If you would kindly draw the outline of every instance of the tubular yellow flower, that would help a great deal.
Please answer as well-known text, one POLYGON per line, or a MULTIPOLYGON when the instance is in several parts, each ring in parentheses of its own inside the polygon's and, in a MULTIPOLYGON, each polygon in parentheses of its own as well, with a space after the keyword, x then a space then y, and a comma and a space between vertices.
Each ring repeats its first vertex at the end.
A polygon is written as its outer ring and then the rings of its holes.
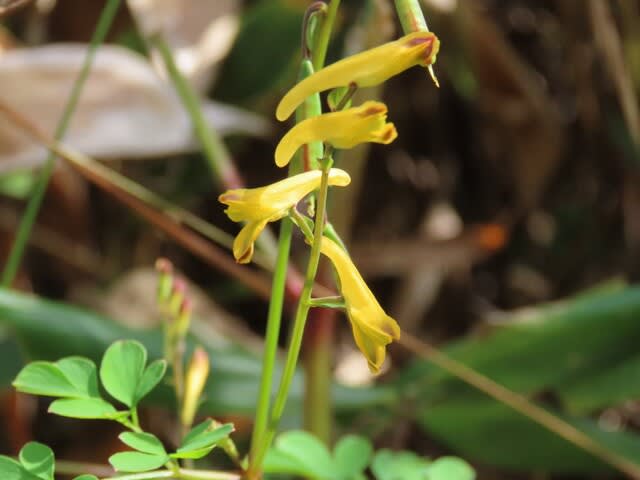
POLYGON ((188 427, 192 424, 197 411, 200 399, 210 371, 210 364, 207 352, 201 347, 197 347, 194 351, 188 368, 186 377, 184 397, 181 414, 181 419, 182 425, 188 427))
POLYGON ((386 352, 386 345, 400 338, 400 328, 396 321, 385 313, 355 267, 348 255, 341 247, 327 237, 323 237, 321 245, 321 252, 331 259, 340 281, 340 289, 344 298, 348 315, 356 344, 368 361, 369 368, 372 373, 378 373, 384 361, 386 352))
MULTIPOLYGON (((231 220, 235 222, 247 222, 234 240, 233 253, 237 263, 250 263, 253 253, 255 240, 268 223, 279 220, 287 215, 289 210, 303 198, 320 186, 322 172, 318 169, 293 176, 264 187, 249 189, 240 189, 230 190, 219 196, 219 201, 229 206, 225 211, 231 220)), ((330 186, 347 186, 350 182, 350 176, 344 171, 340 169, 330 169, 328 182, 330 186)))
POLYGON ((286 94, 277 107, 276 114, 277 120, 285 121, 305 99, 315 93, 342 86, 355 85, 359 87, 368 87, 377 85, 398 74, 416 65, 427 67, 434 63, 439 47, 439 40, 432 32, 416 32, 407 35, 397 40, 346 58, 322 69, 298 83, 286 94))
POLYGON ((387 109, 386 105, 380 102, 369 101, 360 106, 309 118, 295 125, 280 141, 275 152, 275 163, 280 167, 286 166, 296 152, 302 145, 315 141, 325 141, 337 148, 351 148, 361 143, 370 142, 389 144, 397 137, 397 132, 393 123, 386 123, 387 109))

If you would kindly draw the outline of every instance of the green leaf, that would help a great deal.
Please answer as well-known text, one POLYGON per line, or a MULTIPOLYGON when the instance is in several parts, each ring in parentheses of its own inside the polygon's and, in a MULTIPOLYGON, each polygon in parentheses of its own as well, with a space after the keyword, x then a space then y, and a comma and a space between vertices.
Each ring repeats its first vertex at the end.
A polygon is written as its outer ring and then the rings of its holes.
POLYGON ((354 435, 348 435, 340 439, 334 448, 333 454, 337 471, 340 472, 341 477, 345 479, 350 479, 364 471, 370 462, 373 452, 373 448, 370 441, 365 437, 354 435))
POLYGON ((19 454, 19 458, 22 465, 26 470, 42 480, 53 480, 55 461, 53 451, 46 445, 36 442, 28 442, 21 450, 19 454))
POLYGON ((167 454, 163 445, 157 437, 149 433, 125 432, 119 435, 119 439, 124 443, 134 449, 139 451, 139 452, 151 454, 159 456, 166 456, 167 454))
POLYGON ((332 479, 335 474, 334 462, 326 446, 312 434, 304 431, 290 431, 280 435, 277 439, 274 446, 267 453, 264 464, 264 471, 270 473, 291 473, 321 479, 332 479))
POLYGON ((94 397, 100 397, 98 386, 97 371, 95 364, 91 360, 81 357, 75 356, 62 359, 55 363, 68 380, 74 387, 78 393, 87 398, 94 397))
MULTIPOLYGON (((56 360, 69 355, 82 355, 98 362, 111 343, 123 338, 132 338, 141 341, 147 349, 150 357, 161 357, 163 341, 161 329, 150 330, 128 329, 118 322, 90 311, 67 304, 43 299, 0 287, 0 327, 8 325, 28 357, 38 360, 56 360)), ((211 358, 217 359, 212 365, 201 410, 211 415, 253 415, 260 382, 261 368, 261 359, 244 348, 227 340, 221 341, 219 336, 204 335, 198 340, 205 345, 211 358)), ((391 405, 397 394, 389 385, 356 388, 334 385, 333 398, 338 412, 343 413, 377 405, 391 405)), ((175 399, 172 389, 162 383, 144 399, 169 407, 174 407, 175 399)), ((303 380, 301 375, 296 374, 292 387, 287 412, 299 411, 302 402, 303 380)), ((193 340, 187 337, 187 351, 193 347, 193 340)))
POLYGON ((137 341, 129 340, 121 340, 114 343, 108 348, 103 357, 100 369, 100 377, 103 384, 108 393, 113 397, 131 408, 137 404, 137 394, 140 382, 143 376, 147 357, 147 352, 143 345, 137 341))
POLYGON ((57 397, 72 397, 78 395, 75 388, 56 365, 49 362, 36 361, 29 364, 22 369, 12 384, 20 392, 38 395, 57 397))
POLYGON ((443 457, 436 460, 428 466, 426 471, 428 480, 474 480, 476 477, 475 473, 468 463, 461 459, 456 457, 443 457))
POLYGON ((97 476, 86 474, 84 474, 74 478, 73 480, 99 480, 97 476))
POLYGON ((595 374, 569 381, 558 389, 558 394, 571 413, 589 414, 609 406, 616 406, 630 399, 640 398, 640 381, 629 381, 635 378, 640 379, 640 355, 636 355, 626 359, 615 366, 608 366, 595 374))
POLYGON ((109 462, 117 472, 129 472, 134 473, 150 471, 157 469, 164 465, 170 458, 166 455, 155 455, 137 452, 121 452, 110 456, 109 462))
POLYGON ((16 377, 23 365, 22 353, 16 341, 9 333, 8 329, 0 327, 0 389, 2 389, 12 384, 11 383, 16 377))
POLYGON ((377 480, 424 480, 426 470, 429 464, 429 460, 421 457, 412 452, 403 451, 401 452, 394 452, 384 449, 377 452, 371 464, 371 469, 374 475, 377 480))
POLYGON ((173 458, 190 458, 194 459, 201 458, 207 454, 221 441, 227 438, 234 430, 234 425, 229 423, 215 428, 212 420, 208 419, 192 429, 184 438, 180 447, 175 453, 170 456, 173 458))
POLYGON ((46 396, 76 398, 84 398, 99 397, 97 381, 96 367, 94 363, 88 359, 76 356, 63 359, 55 363, 38 361, 30 363, 21 370, 13 384, 16 389, 22 392, 46 396))
POLYGON ((24 469, 22 465, 14 460, 6 456, 0 455, 0 477, 4 480, 31 480, 35 479, 40 480, 39 477, 34 476, 24 469))
POLYGON ((135 404, 136 404, 151 391, 153 390, 164 376, 167 368, 167 363, 164 359, 160 359, 153 362, 146 368, 138 384, 135 395, 135 404))
MULTIPOLYGON (((489 399, 474 398, 450 399, 440 405, 425 406, 418 421, 432 435, 465 458, 521 472, 536 470, 576 475, 585 474, 609 473, 613 470, 598 459, 506 406, 489 399)), ((624 432, 611 432, 603 430, 594 421, 583 419, 577 420, 566 416, 557 411, 549 411, 585 433, 598 443, 622 456, 631 460, 640 458, 640 443, 637 436, 624 432)))
POLYGON ((59 399, 51 403, 47 412, 66 417, 82 419, 113 419, 118 413, 114 406, 100 398, 93 398, 89 399, 59 399))

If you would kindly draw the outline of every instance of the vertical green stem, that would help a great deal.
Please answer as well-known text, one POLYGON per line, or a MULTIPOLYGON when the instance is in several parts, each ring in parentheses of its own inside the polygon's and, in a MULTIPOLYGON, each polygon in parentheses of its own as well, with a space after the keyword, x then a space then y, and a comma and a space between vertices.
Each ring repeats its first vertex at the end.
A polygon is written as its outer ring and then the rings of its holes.
POLYGON ((242 186, 240 176, 233 163, 230 155, 222 141, 215 131, 213 131, 208 123, 200 106, 200 100, 186 79, 178 69, 169 46, 159 33, 150 38, 150 44, 157 49, 161 56, 176 90, 189 114, 192 121, 195 133, 202 146, 205 157, 212 172, 215 184, 222 190, 226 188, 237 188, 242 186))
MULTIPOLYGON (((200 100, 186 79, 179 70, 175 62, 171 51, 166 42, 159 33, 150 38, 151 45, 158 49, 174 86, 190 116, 195 133, 202 147, 205 157, 212 172, 215 184, 222 190, 226 188, 243 188, 243 182, 224 143, 208 123, 200 106, 200 100)), ((255 242, 273 259, 276 255, 275 239, 266 231, 255 242)))
MULTIPOLYGON (((34 224, 41 206, 47 187, 55 166, 55 154, 50 152, 43 167, 38 176, 17 231, 15 239, 2 274, 1 283, 2 288, 10 286, 15 278, 34 224)), ((109 0, 102 11, 90 43, 89 48, 80 72, 74 84, 63 113, 55 132, 55 141, 61 140, 67 130, 94 60, 97 49, 104 40, 112 24, 120 4, 120 0, 109 0)))
POLYGON ((254 426, 251 443, 250 458, 250 465, 254 467, 254 460, 264 442, 264 436, 267 429, 273 374, 278 345, 287 273, 288 263, 293 226, 291 220, 285 218, 281 224, 278 248, 278 252, 272 286, 267 322, 260 388, 254 426))
MULTIPOLYGON (((333 343, 337 310, 325 308, 316 308, 311 312, 305 334, 304 353, 305 379, 304 406, 304 427, 327 445, 331 444, 333 410, 331 402, 331 390, 333 343)), ((331 280, 331 276, 323 264, 319 269, 318 278, 331 280)))
POLYGON ((284 368, 278 391, 275 398, 268 426, 264 436, 256 449, 251 468, 249 478, 255 478, 250 475, 256 475, 260 470, 267 450, 271 445, 284 410, 300 353, 306 320, 309 311, 312 290, 319 263, 321 243, 326 211, 326 203, 328 191, 328 179, 330 159, 330 153, 328 148, 323 163, 323 168, 316 212, 314 231, 314 237, 307 267, 303 289, 299 300, 284 368))
POLYGON ((419 31, 427 31, 429 30, 423 13, 418 0, 395 0, 396 9, 404 32, 407 33, 419 31))
POLYGON ((319 33, 312 52, 312 61, 315 72, 323 67, 325 63, 328 46, 330 38, 332 32, 340 2, 340 0, 331 0, 324 20, 321 25, 319 33))

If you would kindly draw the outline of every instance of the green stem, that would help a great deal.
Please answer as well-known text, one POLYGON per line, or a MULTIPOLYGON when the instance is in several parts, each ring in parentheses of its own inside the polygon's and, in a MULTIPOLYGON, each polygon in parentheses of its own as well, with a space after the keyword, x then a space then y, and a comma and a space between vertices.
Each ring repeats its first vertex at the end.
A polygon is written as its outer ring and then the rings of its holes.
POLYGON ((139 417, 137 409, 137 407, 132 407, 131 412, 131 416, 132 424, 138 432, 142 431, 141 427, 140 426, 139 417))
POLYGON ((419 31, 429 31, 425 18, 418 0, 395 0, 396 10, 404 32, 407 33, 419 31))
MULTIPOLYGON (((50 179, 55 166, 55 156, 51 151, 47 157, 45 164, 39 174, 20 223, 0 281, 1 287, 8 287, 13 283, 25 251, 26 246, 39 211, 50 179)), ((109 0, 103 9, 89 46, 82 68, 75 81, 63 113, 55 132, 55 139, 60 140, 66 132, 89 74, 97 49, 104 40, 109 30, 120 5, 120 0, 109 0)))
POLYGON ((241 182, 239 175, 223 142, 207 121, 200 106, 200 100, 186 79, 178 69, 169 46, 159 33, 150 38, 151 45, 157 49, 160 54, 167 69, 168 74, 192 120, 195 133, 202 146, 206 158, 213 175, 213 179, 216 185, 222 190, 228 187, 233 188, 239 187, 241 182))
POLYGON ((123 475, 112 477, 106 477, 101 480, 148 480, 164 478, 173 478, 174 472, 170 470, 159 470, 157 471, 123 475))
POLYGON ((340 0, 331 0, 324 20, 322 23, 312 54, 312 61, 315 72, 319 70, 324 66, 329 42, 335 21, 338 9, 340 4, 340 0))
POLYGON ((260 471, 264 457, 273 440, 276 431, 284 410, 300 353, 306 321, 310 307, 311 295, 319 263, 321 242, 326 210, 326 203, 328 191, 328 181, 330 162, 330 150, 328 148, 322 163, 323 167, 320 188, 318 194, 318 202, 314 230, 314 237, 308 262, 303 289, 299 299, 287 355, 282 376, 270 416, 270 421, 265 434, 260 443, 256 448, 251 471, 254 475, 260 471))
MULTIPOLYGON (((150 38, 151 45, 157 48, 167 69, 169 76, 191 119, 195 133, 202 147, 205 157, 212 172, 215 184, 222 190, 229 188, 240 188, 244 185, 242 179, 225 145, 206 120, 200 105, 200 100, 186 79, 179 70, 175 62, 171 51, 166 42, 159 33, 150 38)), ((276 241, 267 229, 256 241, 262 250, 272 259, 276 256, 276 241)))
POLYGON ((255 420, 251 443, 250 460, 250 466, 254 465, 252 459, 256 458, 260 450, 267 427, 274 369, 277 352, 284 298, 286 280, 293 224, 290 220, 285 218, 281 224, 278 248, 278 252, 272 286, 271 296, 268 313, 260 388, 259 393, 255 420))
POLYGON ((183 480, 241 480, 241 475, 234 473, 220 471, 206 470, 200 470, 184 469, 180 468, 175 471, 169 469, 163 470, 159 470, 148 472, 121 475, 113 477, 105 477, 101 480, 149 480, 167 478, 175 478, 183 480))

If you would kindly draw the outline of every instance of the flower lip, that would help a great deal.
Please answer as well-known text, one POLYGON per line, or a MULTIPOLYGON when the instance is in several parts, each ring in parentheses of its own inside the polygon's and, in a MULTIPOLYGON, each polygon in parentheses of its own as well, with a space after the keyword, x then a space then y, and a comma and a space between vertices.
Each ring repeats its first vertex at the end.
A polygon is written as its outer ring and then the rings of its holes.
POLYGON ((336 112, 327 113, 306 119, 296 125, 285 134, 277 146, 275 153, 275 162, 280 167, 286 166, 300 147, 311 142, 320 141, 328 143, 339 149, 352 148, 359 144, 369 142, 388 144, 398 136, 393 123, 386 123, 387 111, 386 105, 380 102, 368 101, 361 105, 336 112))
POLYGON ((378 102, 368 102, 364 104, 368 107, 360 115, 364 117, 373 116, 382 114, 386 114, 388 110, 385 104, 378 102))
MULTIPOLYGON (((266 186, 257 188, 228 190, 219 196, 219 201, 229 207, 224 211, 232 221, 246 223, 234 240, 233 249, 234 256, 239 263, 247 263, 251 260, 254 250, 254 242, 269 222, 276 221, 286 216, 290 209, 308 194, 319 187, 322 174, 321 170, 313 170, 296 175, 266 186)), ((328 185, 333 186, 347 186, 350 182, 350 178, 347 172, 333 167, 329 172, 328 185)))

